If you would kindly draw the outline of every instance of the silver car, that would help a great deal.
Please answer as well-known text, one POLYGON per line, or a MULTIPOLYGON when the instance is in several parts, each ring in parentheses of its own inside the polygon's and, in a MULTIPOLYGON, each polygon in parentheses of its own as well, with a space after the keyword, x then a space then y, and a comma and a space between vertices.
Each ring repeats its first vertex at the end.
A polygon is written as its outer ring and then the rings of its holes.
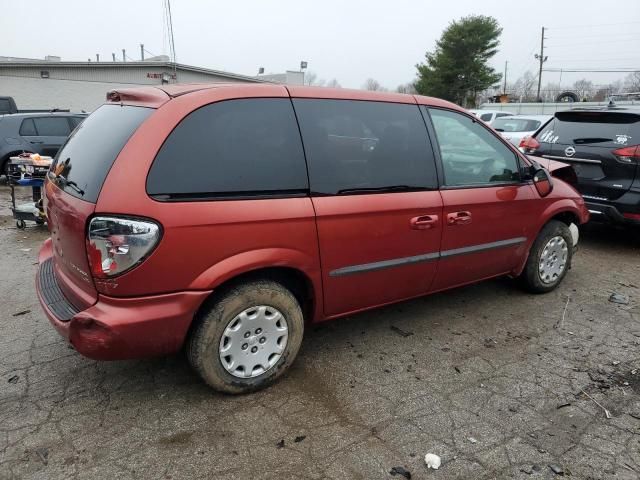
POLYGON ((493 122, 492 127, 501 134, 504 138, 517 147, 521 139, 529 135, 533 135, 540 127, 548 122, 552 117, 552 115, 515 115, 511 116, 498 118, 493 122))

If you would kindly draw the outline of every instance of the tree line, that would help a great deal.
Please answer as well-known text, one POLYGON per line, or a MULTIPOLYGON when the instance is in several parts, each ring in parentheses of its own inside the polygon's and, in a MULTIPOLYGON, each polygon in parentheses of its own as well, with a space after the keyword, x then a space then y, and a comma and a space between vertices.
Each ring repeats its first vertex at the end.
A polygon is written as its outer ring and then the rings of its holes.
MULTIPOLYGON (((489 99, 494 95, 504 93, 503 75, 488 65, 489 61, 498 51, 502 29, 495 18, 481 15, 471 15, 450 23, 437 42, 434 49, 426 53, 424 62, 416 64, 417 75, 414 81, 397 86, 394 91, 401 93, 416 93, 445 99, 466 107, 470 107, 489 99)), ((533 72, 527 71, 515 81, 506 84, 506 92, 511 98, 522 102, 555 101, 559 94, 568 91, 573 92, 579 101, 586 100, 599 101, 606 100, 610 95, 628 92, 640 92, 640 71, 633 72, 623 79, 604 85, 595 85, 592 81, 585 79, 575 81, 572 85, 562 87, 559 83, 547 82, 540 90, 540 99, 537 98, 538 77, 533 72)), ((336 78, 328 82, 318 78, 314 72, 308 72, 305 80, 305 84, 333 87, 341 87, 336 78)), ((374 78, 368 78, 362 86, 362 89, 374 91, 390 91, 374 78)))

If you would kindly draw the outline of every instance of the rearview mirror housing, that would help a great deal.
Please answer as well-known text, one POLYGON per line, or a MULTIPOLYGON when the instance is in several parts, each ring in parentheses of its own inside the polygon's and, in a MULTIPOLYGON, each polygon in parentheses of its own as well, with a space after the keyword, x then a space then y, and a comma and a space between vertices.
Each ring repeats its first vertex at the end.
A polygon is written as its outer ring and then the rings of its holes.
POLYGON ((552 192, 553 188, 553 182, 550 174, 545 168, 541 168, 536 170, 533 176, 533 182, 536 189, 539 195, 543 198, 547 196, 552 192))

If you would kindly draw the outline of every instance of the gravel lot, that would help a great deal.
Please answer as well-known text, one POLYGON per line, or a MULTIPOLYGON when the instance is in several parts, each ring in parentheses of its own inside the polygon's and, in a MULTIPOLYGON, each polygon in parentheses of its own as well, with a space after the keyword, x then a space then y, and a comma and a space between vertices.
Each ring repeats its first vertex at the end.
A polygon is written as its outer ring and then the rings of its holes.
POLYGON ((45 226, 18 232, 8 210, 8 188, 0 187, 0 293, 4 302, 0 314, 0 479, 17 478, 63 479, 69 478, 364 479, 404 478, 390 473, 393 467, 404 467, 414 478, 557 478, 550 465, 575 478, 640 478, 640 232, 590 226, 582 231, 582 242, 572 270, 559 289, 542 297, 524 294, 506 279, 496 280, 408 302, 308 329, 301 353, 289 375, 267 391, 240 397, 221 396, 207 389, 190 370, 183 356, 143 361, 99 363, 80 357, 57 335, 40 310, 34 291, 37 251, 47 234, 45 226), (440 470, 427 470, 423 458, 429 452, 442 456, 440 470), (612 291, 629 297, 628 305, 610 303, 612 291))

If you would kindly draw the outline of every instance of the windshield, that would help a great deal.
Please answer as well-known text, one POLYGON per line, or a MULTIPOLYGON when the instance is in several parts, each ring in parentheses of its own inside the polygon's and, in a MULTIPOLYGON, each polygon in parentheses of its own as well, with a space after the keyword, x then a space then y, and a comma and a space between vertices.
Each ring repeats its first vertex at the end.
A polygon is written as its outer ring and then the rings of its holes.
POLYGON ((505 132, 528 132, 537 130, 541 124, 542 121, 530 119, 517 119, 510 117, 503 117, 495 120, 493 123, 494 129, 505 132))
POLYGON ((154 110, 150 108, 142 107, 114 105, 103 105, 93 113, 77 127, 60 150, 50 169, 49 177, 60 188, 71 195, 90 202, 95 203, 108 172, 119 153, 131 136, 139 126, 154 110))

